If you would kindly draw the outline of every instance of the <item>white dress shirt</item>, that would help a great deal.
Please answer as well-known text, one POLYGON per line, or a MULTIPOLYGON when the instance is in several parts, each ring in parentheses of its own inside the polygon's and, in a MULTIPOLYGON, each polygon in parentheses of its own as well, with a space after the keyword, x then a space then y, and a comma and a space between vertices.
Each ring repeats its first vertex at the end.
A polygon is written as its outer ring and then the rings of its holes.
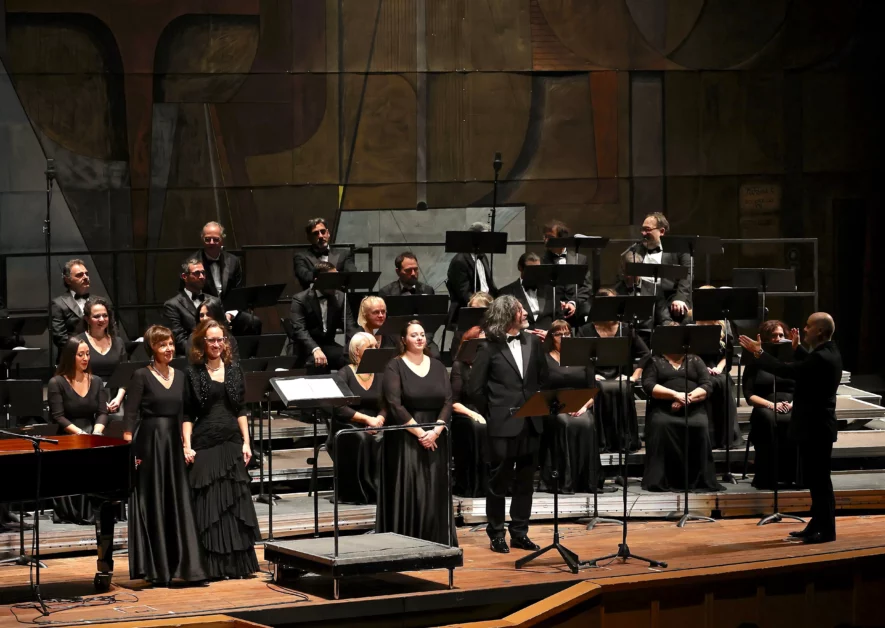
POLYGON ((219 262, 220 256, 214 259, 206 255, 206 259, 215 263, 209 264, 211 278, 216 288, 216 292, 220 295, 222 292, 222 282, 220 264, 219 262))
POLYGON ((521 334, 513 337, 509 336, 507 338, 507 345, 516 363, 521 377, 524 378, 524 367, 522 357, 522 349, 521 334), (515 340, 511 340, 511 338, 515 338, 515 340))
MULTIPOLYGON (((655 283, 660 284, 660 279, 656 279, 652 277, 640 277, 640 291, 642 295, 653 295, 655 290, 655 283)), ((662 247, 661 250, 651 253, 646 249, 642 262, 646 264, 655 264, 660 265, 662 262, 662 247)))
POLYGON ((185 288, 184 292, 194 305, 198 312, 204 300, 204 295, 201 293, 196 294, 191 292, 189 289, 185 288))
POLYGON ((479 260, 476 254, 471 254, 472 258, 475 263, 477 270, 476 270, 479 283, 479 291, 489 292, 488 284, 486 276, 486 271, 483 264, 481 260, 479 260))
POLYGON ((522 287, 526 296, 526 299, 534 319, 537 319, 540 312, 540 307, 537 292, 537 288, 526 287, 523 282, 522 287))
POLYGON ((84 313, 84 307, 87 299, 85 297, 78 295, 73 291, 71 289, 70 293, 75 302, 79 308, 79 314, 82 316, 84 313))
POLYGON ((328 298, 323 295, 318 291, 315 290, 315 294, 320 304, 323 332, 326 333, 328 332, 327 324, 328 314, 328 298))

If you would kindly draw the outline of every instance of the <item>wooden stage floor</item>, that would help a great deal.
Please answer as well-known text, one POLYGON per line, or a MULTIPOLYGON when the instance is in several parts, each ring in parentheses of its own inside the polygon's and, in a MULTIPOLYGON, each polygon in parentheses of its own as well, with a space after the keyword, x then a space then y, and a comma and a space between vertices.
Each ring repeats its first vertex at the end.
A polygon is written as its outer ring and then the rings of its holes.
MULTIPOLYGON (((481 600, 483 604, 527 604, 550 595, 578 581, 591 580, 603 586, 641 586, 645 580, 684 579, 693 575, 704 578, 714 573, 760 572, 809 563, 830 563, 867 557, 885 557, 885 515, 839 517, 837 542, 810 546, 786 539, 800 524, 784 523, 758 527, 755 519, 725 520, 678 529, 673 522, 630 522, 629 545, 634 553, 669 562, 668 569, 651 569, 638 562, 616 562, 570 574, 555 554, 549 554, 522 570, 515 570, 513 561, 526 553, 515 550, 508 555, 490 553, 484 531, 472 532, 460 527, 457 533, 465 554, 464 567, 455 571, 455 592, 446 589, 447 571, 394 574, 343 581, 340 601, 333 601, 331 580, 308 576, 276 586, 265 572, 249 579, 215 582, 205 587, 155 588, 143 582, 129 580, 126 555, 118 556, 110 598, 97 598, 92 591, 95 556, 49 558, 42 574, 44 599, 82 597, 86 604, 62 602, 49 604, 57 612, 38 622, 34 610, 11 607, 12 603, 29 601, 28 568, 17 566, 0 566, 0 628, 51 621, 55 625, 75 625, 87 622, 141 622, 154 619, 221 613, 265 624, 314 622, 333 617, 344 623, 397 612, 440 613, 481 600)), ((606 525, 589 532, 577 524, 562 525, 563 543, 586 560, 616 550, 621 538, 620 527, 606 525)), ((533 526, 530 536, 542 546, 551 540, 552 526, 533 526)))

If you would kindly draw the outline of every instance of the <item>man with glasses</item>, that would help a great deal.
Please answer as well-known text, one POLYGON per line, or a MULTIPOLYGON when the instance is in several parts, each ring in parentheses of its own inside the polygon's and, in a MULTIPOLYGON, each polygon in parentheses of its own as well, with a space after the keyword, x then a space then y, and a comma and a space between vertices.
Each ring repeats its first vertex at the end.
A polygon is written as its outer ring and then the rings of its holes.
POLYGON ((311 219, 307 223, 305 229, 310 245, 308 249, 298 251, 293 258, 294 270, 296 277, 304 290, 308 289, 314 280, 314 267, 318 261, 328 262, 339 272, 356 272, 356 266, 352 250, 346 249, 335 249, 330 247, 332 236, 325 218, 319 217, 311 219))
POLYGON ((62 269, 63 281, 66 288, 65 293, 53 300, 51 304, 52 340, 60 352, 70 337, 86 331, 83 316, 83 307, 89 297, 90 280, 89 273, 84 261, 79 259, 68 260, 62 269))
POLYGON ((202 260, 198 257, 187 259, 181 266, 181 278, 183 286, 177 295, 168 300, 164 304, 164 316, 167 325, 173 333, 177 355, 185 355, 189 339, 199 320, 199 309, 205 299, 205 295, 203 291, 206 280, 206 273, 202 260))

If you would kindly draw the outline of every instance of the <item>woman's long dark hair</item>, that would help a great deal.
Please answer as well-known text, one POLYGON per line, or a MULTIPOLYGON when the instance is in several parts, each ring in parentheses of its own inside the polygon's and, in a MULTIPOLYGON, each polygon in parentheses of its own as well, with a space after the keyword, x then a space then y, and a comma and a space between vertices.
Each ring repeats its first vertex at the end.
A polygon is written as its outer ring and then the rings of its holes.
POLYGON ((213 320, 228 328, 228 323, 222 302, 218 297, 207 295, 200 307, 206 307, 207 315, 213 320))
POLYGON ((116 323, 115 316, 110 304, 104 297, 98 296, 93 296, 86 300, 83 309, 83 323, 85 327, 85 331, 89 333, 89 320, 92 308, 97 305, 105 307, 108 317, 107 335, 113 339, 115 337, 116 323))
MULTIPOLYGON (((400 356, 403 356, 406 352, 406 339, 408 335, 408 330, 410 326, 417 325, 423 327, 422 323, 416 319, 412 319, 401 328, 399 342, 399 348, 400 356)), ((427 336, 426 329, 425 330, 425 346, 423 350, 424 355, 430 356, 429 344, 430 340, 427 336)))
MULTIPOLYGON (((56 371, 56 375, 61 375, 65 377, 69 380, 73 380, 76 374, 77 369, 76 362, 76 356, 81 344, 88 345, 85 340, 81 340, 74 338, 69 338, 60 353, 59 360, 56 371)), ((91 362, 86 371, 87 374, 91 374, 91 362)))

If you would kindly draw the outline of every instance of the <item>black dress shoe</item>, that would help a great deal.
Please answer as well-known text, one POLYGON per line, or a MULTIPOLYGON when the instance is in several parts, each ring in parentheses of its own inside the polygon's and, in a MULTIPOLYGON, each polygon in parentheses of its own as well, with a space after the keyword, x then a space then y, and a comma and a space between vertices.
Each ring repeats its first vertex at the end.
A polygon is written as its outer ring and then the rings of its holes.
POLYGON ((511 552, 504 538, 494 538, 490 540, 490 547, 492 551, 505 554, 511 552))
POLYGON ((804 529, 799 531, 793 531, 789 532, 788 536, 795 538, 804 538, 810 536, 814 534, 814 530, 808 527, 804 529))
POLYGON ((525 550, 536 551, 540 549, 540 546, 531 541, 526 535, 521 537, 512 537, 509 545, 513 548, 525 550))
POLYGON ((810 535, 802 538, 802 541, 807 544, 818 544, 823 543, 832 542, 836 540, 835 534, 831 534, 825 535, 819 532, 815 532, 810 535))

